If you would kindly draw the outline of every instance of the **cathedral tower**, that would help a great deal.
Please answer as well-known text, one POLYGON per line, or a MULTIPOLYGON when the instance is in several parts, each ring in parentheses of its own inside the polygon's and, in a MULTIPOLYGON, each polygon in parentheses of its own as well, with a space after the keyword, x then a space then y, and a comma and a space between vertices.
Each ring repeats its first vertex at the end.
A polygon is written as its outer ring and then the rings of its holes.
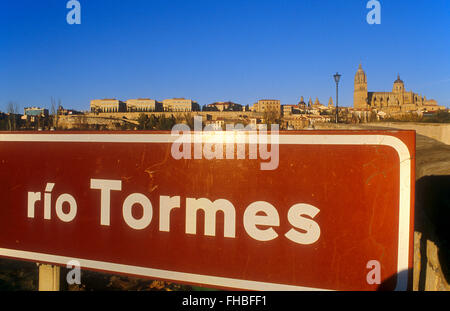
POLYGON ((354 84, 354 108, 359 109, 361 109, 368 108, 368 104, 367 99, 368 101, 367 79, 366 75, 362 68, 361 63, 355 75, 354 84))

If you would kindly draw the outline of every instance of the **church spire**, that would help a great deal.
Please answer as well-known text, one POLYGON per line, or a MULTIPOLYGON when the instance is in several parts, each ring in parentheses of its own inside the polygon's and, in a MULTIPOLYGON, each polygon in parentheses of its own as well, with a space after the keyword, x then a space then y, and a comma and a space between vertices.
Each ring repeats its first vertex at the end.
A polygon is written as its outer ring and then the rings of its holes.
POLYGON ((334 106, 332 97, 331 96, 328 103, 328 107, 333 107, 334 106))

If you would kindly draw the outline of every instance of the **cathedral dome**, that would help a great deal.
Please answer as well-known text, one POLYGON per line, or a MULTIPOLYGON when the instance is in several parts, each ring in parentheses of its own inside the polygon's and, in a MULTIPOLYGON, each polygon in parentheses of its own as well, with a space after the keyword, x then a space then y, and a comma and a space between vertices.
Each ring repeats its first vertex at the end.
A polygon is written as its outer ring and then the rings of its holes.
POLYGON ((404 90, 404 82, 401 80, 399 74, 397 77, 397 80, 394 81, 393 88, 393 92, 403 92, 404 90))
POLYGON ((394 81, 394 85, 395 84, 399 83, 404 84, 404 83, 400 78, 399 74, 398 73, 397 80, 394 81))

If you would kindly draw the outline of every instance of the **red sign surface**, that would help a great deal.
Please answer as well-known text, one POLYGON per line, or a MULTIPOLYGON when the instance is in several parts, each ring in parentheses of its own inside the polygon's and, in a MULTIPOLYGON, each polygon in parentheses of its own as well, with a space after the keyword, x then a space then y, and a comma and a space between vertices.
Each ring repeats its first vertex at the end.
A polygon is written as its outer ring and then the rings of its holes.
POLYGON ((264 169, 262 164, 270 162, 268 156, 256 148, 256 158, 251 155, 253 145, 248 138, 245 143, 245 152, 240 154, 235 134, 227 134, 226 140, 210 149, 216 156, 203 152, 211 134, 202 134, 183 141, 186 145, 174 145, 181 137, 167 132, 118 132, 0 133, 0 256, 64 265, 74 259, 79 261, 82 268, 121 273, 221 288, 260 290, 308 290, 315 289, 348 290, 407 289, 411 281, 413 229, 415 131, 287 131, 272 139, 272 167, 264 169), (226 147, 236 143, 234 151, 226 147), (194 148, 186 149, 190 142, 194 148))

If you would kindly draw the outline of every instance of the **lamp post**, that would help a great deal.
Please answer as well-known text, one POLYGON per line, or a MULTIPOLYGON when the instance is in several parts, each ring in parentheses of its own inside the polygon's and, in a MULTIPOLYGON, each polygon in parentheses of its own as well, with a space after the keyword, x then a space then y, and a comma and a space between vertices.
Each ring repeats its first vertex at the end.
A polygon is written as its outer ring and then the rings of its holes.
POLYGON ((336 121, 334 122, 338 123, 338 85, 341 75, 337 73, 333 76, 336 83, 336 121))

